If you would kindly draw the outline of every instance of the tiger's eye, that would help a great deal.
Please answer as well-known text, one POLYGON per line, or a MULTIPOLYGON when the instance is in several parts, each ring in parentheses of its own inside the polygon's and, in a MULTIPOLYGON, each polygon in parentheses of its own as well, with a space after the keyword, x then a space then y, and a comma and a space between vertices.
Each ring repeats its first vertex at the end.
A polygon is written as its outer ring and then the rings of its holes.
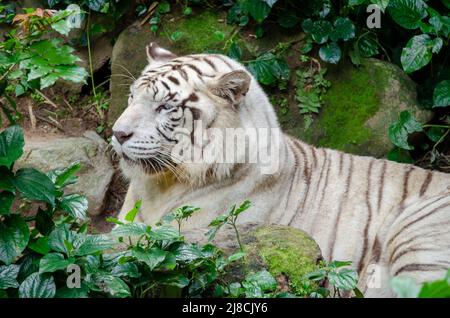
POLYGON ((166 110, 170 109, 170 107, 166 105, 161 105, 156 108, 156 112, 160 113, 162 110, 166 110))

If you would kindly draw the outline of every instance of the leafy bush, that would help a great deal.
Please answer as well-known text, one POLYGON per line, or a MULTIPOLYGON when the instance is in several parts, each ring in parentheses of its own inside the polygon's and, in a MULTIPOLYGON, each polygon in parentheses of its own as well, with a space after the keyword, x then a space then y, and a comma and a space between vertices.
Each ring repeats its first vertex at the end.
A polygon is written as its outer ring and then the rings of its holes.
MULTIPOLYGON (((418 0, 379 1, 373 0, 319 1, 259 0, 225 1, 229 5, 228 22, 242 26, 253 25, 256 36, 263 36, 265 30, 275 23, 282 28, 306 32, 302 54, 311 53, 314 47, 318 47, 318 55, 324 62, 336 64, 347 58, 356 66, 361 65, 361 58, 376 57, 395 62, 419 84, 417 89, 422 107, 434 110, 439 116, 437 125, 416 124, 415 127, 407 127, 407 117, 413 120, 411 114, 401 115, 399 121, 393 124, 389 130, 389 136, 396 148, 388 155, 389 159, 404 162, 413 162, 410 152, 415 148, 406 141, 413 132, 423 132, 429 138, 421 146, 421 151, 431 152, 432 163, 441 155, 439 150, 448 138, 450 130, 448 112, 447 108, 450 104, 450 62, 447 58, 450 54, 449 40, 450 36, 450 6, 447 0, 428 1, 418 0), (368 5, 377 5, 379 10, 384 13, 381 22, 381 28, 371 28, 367 22, 369 17, 367 10, 368 5)), ((279 68, 259 63, 259 56, 250 69, 262 84, 276 84, 276 79, 285 80, 289 79, 288 67, 283 72, 288 77, 277 77, 279 68)), ((312 100, 303 94, 300 85, 300 101, 302 111, 305 115, 306 127, 311 123, 311 114, 317 111, 319 103, 316 97, 312 100)), ((276 57, 282 59, 281 54, 276 57)))
POLYGON ((412 278, 405 276, 400 276, 394 277, 391 281, 391 286, 396 295, 401 298, 450 298, 450 269, 446 275, 443 279, 434 281, 432 282, 428 282, 422 285, 418 285, 412 278))
MULTIPOLYGON (((80 83, 86 82, 87 73, 85 69, 75 64, 81 60, 73 53, 74 49, 58 38, 52 38, 48 37, 49 32, 54 31, 66 36, 72 27, 68 20, 72 12, 66 10, 54 12, 49 10, 37 9, 26 9, 24 14, 18 14, 11 20, 19 26, 6 36, 6 40, 0 43, 0 97, 5 97, 9 105, 1 103, 1 108, 11 124, 16 122, 21 116, 17 109, 13 96, 17 97, 29 92, 35 92, 53 85, 59 79, 80 83)), ((0 124, 2 118, 0 113, 0 124)))

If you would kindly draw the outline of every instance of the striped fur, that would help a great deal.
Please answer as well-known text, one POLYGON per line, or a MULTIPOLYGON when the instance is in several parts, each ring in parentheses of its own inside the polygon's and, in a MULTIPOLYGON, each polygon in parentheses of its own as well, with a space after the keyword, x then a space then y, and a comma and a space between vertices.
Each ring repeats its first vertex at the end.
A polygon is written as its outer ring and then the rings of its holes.
POLYGON ((283 134, 280 144, 281 167, 276 173, 269 175, 261 174, 258 164, 227 163, 191 164, 161 162, 161 149, 170 149, 176 142, 173 133, 179 126, 194 130, 193 119, 201 119, 208 128, 262 127, 280 129, 272 106, 256 81, 251 78, 247 92, 242 92, 241 100, 236 98, 238 92, 231 90, 221 95, 227 88, 220 84, 223 75, 235 71, 247 72, 242 65, 222 55, 191 55, 177 58, 169 52, 153 46, 148 65, 140 77, 132 86, 129 106, 115 124, 113 129, 133 132, 133 137, 121 146, 113 138, 113 145, 117 152, 131 159, 121 161, 122 170, 130 180, 130 185, 120 218, 131 208, 136 200, 143 199, 143 206, 139 221, 153 224, 165 214, 182 205, 188 204, 201 207, 201 211, 186 222, 185 228, 205 227, 228 206, 249 199, 253 204, 252 208, 240 216, 239 222, 266 222, 293 226, 310 233, 318 243, 326 260, 351 260, 360 277, 360 289, 369 297, 392 297, 389 287, 389 279, 395 275, 408 275, 420 282, 441 277, 450 265, 450 175, 429 171, 416 167, 368 157, 356 156, 328 149, 316 148, 283 134), (145 163, 161 167, 149 171, 145 163), (177 169, 168 169, 166 164, 170 164, 177 169))

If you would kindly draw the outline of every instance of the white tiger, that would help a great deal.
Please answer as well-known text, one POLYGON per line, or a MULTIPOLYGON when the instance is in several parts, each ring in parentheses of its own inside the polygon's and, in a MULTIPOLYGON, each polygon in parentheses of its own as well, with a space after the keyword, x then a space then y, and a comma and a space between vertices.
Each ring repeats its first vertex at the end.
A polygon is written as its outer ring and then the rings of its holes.
MULTIPOLYGON (((180 206, 187 204, 203 208, 184 224, 185 229, 205 227, 227 207, 248 199, 252 202, 252 208, 239 216, 240 223, 254 221, 294 226, 308 232, 318 243, 326 260, 350 260, 360 275, 359 287, 367 297, 392 297, 389 280, 396 275, 408 275, 420 282, 441 278, 450 266, 450 175, 426 170, 414 166, 366 157, 351 155, 328 149, 316 148, 281 133, 274 110, 263 90, 242 65, 224 55, 202 54, 178 57, 152 43, 146 48, 149 62, 138 79, 132 84, 128 106, 114 125, 112 143, 115 150, 121 157, 121 169, 131 182, 119 218, 123 218, 137 200, 142 199, 142 210, 137 220, 152 225, 165 214, 180 206), (177 135, 180 131, 189 132, 189 144, 193 147, 220 149, 224 147, 221 138, 199 142, 194 132, 198 126, 209 139, 208 128, 263 128, 280 133, 276 144, 279 157, 279 169, 269 174, 261 173, 261 163, 242 163, 242 151, 233 162, 214 161, 204 162, 187 162, 173 156, 173 148, 181 142, 177 135), (201 121, 202 126, 194 124, 201 121)), ((256 151, 260 154, 268 150, 257 146, 256 151)), ((226 145, 223 151, 235 151, 226 145)), ((247 142, 245 151, 251 146, 247 142)))

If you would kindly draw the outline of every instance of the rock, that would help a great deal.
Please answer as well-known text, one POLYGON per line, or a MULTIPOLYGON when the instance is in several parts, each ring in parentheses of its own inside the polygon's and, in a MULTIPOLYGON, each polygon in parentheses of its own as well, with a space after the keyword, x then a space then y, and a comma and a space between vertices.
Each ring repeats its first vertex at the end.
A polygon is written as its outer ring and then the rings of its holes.
POLYGON ((68 186, 66 193, 80 193, 87 196, 89 203, 89 214, 94 215, 100 214, 103 204, 105 195, 111 181, 114 171, 112 164, 105 151, 107 145, 105 141, 93 131, 89 131, 82 137, 68 137, 58 136, 49 138, 45 138, 36 136, 26 136, 24 154, 20 160, 16 163, 16 168, 29 167, 33 167, 45 172, 55 169, 65 168, 72 163, 77 161, 81 163, 82 167, 77 174, 79 178, 78 182, 73 185, 68 186))
POLYGON ((110 84, 111 98, 110 108, 108 116, 108 120, 112 125, 127 105, 127 101, 129 92, 129 86, 133 80, 129 78, 130 73, 137 78, 147 62, 145 47, 151 42, 155 42, 164 47, 179 55, 196 53, 200 53, 211 50, 216 50, 223 47, 225 41, 220 37, 223 35, 227 38, 232 34, 233 27, 226 24, 226 18, 222 12, 218 13, 211 11, 205 11, 203 12, 194 14, 192 18, 185 18, 181 16, 165 16, 163 20, 164 33, 159 35, 152 33, 148 24, 141 27, 138 22, 125 29, 119 36, 114 46, 111 61, 111 80, 110 84), (183 32, 181 38, 174 42, 167 37, 175 31, 183 32))
POLYGON ((318 116, 314 116, 313 125, 305 131, 304 118, 299 114, 298 107, 295 101, 295 95, 291 100, 289 110, 286 114, 280 116, 280 120, 284 129, 289 133, 313 145, 336 149, 359 155, 370 155, 376 157, 384 157, 393 147, 388 137, 388 127, 397 120, 400 112, 407 109, 412 113, 422 122, 426 122, 431 119, 432 113, 419 107, 416 95, 415 84, 400 68, 393 64, 375 59, 366 59, 359 69, 349 64, 345 64, 329 69, 328 78, 331 82, 331 87, 324 96, 322 107, 318 116))
MULTIPOLYGON (((230 277, 226 278, 229 282, 242 281, 247 274, 265 269, 269 271, 279 282, 279 289, 285 291, 289 290, 294 293, 301 290, 304 275, 317 269, 319 261, 322 259, 321 252, 317 244, 309 235, 302 231, 287 226, 271 225, 265 225, 250 223, 238 225, 238 229, 244 249, 247 254, 245 260, 242 265, 232 268, 230 277)), ((236 235, 233 228, 224 228, 218 231, 213 243, 228 255, 238 251, 239 247, 236 239, 236 235)), ((207 242, 205 235, 207 230, 188 230, 184 235, 187 241, 204 244, 207 242)))

